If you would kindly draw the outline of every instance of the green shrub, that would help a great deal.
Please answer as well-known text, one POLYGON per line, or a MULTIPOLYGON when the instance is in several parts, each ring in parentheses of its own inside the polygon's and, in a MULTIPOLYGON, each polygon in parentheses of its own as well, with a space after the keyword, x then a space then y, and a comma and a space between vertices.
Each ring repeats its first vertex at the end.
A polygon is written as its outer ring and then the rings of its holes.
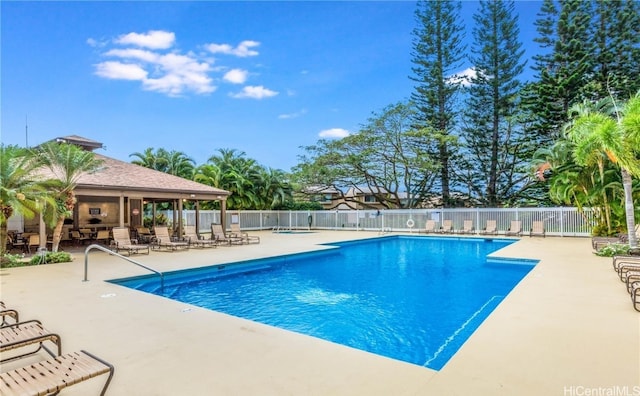
POLYGON ((8 253, 0 257, 0 268, 8 268, 24 266, 25 262, 23 261, 24 255, 22 254, 8 254, 8 253))
POLYGON ((598 250, 595 254, 602 257, 612 257, 616 255, 628 255, 630 250, 629 245, 618 243, 611 243, 598 250))
MULTIPOLYGON (((68 252, 47 252, 45 256, 45 263, 50 264, 55 263, 72 262, 71 256, 68 252)), ((37 254, 30 258, 29 265, 36 265, 41 263, 41 255, 37 254)))

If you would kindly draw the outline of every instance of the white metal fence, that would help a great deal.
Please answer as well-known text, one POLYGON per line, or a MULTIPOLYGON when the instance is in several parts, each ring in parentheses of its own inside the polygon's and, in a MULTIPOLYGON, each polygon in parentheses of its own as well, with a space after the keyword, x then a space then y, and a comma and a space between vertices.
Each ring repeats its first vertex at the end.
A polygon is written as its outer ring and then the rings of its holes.
MULTIPOLYGON (((476 231, 481 230, 485 227, 487 220, 496 220, 498 231, 504 231, 508 229, 512 220, 521 220, 523 233, 528 233, 533 221, 543 221, 547 235, 556 236, 590 236, 594 216, 590 210, 579 212, 577 208, 565 207, 556 208, 480 208, 446 209, 386 210, 294 211, 227 211, 225 224, 230 224, 232 216, 238 215, 242 230, 272 230, 276 231, 295 230, 360 230, 384 232, 392 231, 417 232, 424 228, 428 219, 436 220, 437 227, 445 220, 452 220, 454 230, 462 229, 464 220, 472 220, 476 231)), ((199 232, 209 232, 211 223, 220 223, 220 212, 199 210, 199 232)), ((183 211, 183 224, 188 225, 195 225, 195 210, 183 211)), ((168 219, 173 219, 173 211, 164 212, 168 219)))

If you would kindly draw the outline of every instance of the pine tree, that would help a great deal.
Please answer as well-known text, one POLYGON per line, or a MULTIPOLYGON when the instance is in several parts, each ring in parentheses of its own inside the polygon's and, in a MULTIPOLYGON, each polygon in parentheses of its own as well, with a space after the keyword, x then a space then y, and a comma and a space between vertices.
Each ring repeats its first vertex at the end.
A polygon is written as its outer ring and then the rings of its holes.
POLYGON ((598 0, 596 4, 592 27, 595 46, 593 53, 593 78, 589 84, 591 99, 595 101, 611 96, 617 100, 626 100, 640 89, 640 79, 636 76, 640 75, 640 16, 638 3, 632 0, 622 1, 608 1, 598 0))
POLYGON ((455 97, 461 86, 461 82, 451 78, 461 68, 465 50, 462 40, 464 31, 460 21, 460 3, 449 1, 420 1, 416 13, 418 25, 414 30, 412 61, 414 65, 412 69, 413 74, 410 78, 417 83, 411 97, 418 110, 415 129, 431 130, 430 136, 425 143, 440 168, 440 185, 444 206, 450 205, 450 168, 451 146, 456 140, 452 132, 455 122, 455 97))
POLYGON ((591 13, 591 3, 580 0, 567 0, 559 1, 560 9, 556 8, 553 0, 545 0, 536 22, 537 29, 540 36, 535 40, 543 48, 551 51, 535 56, 533 69, 537 72, 536 77, 537 81, 527 87, 524 102, 524 108, 528 113, 532 127, 530 134, 540 136, 540 145, 548 145, 559 137, 563 126, 568 120, 567 114, 570 107, 588 97, 587 83, 592 76, 593 64, 592 66, 593 39, 590 33, 591 13))
POLYGON ((466 164, 463 168, 471 171, 466 173, 473 176, 471 180, 461 175, 466 185, 470 186, 472 193, 488 206, 494 207, 508 199, 521 188, 527 177, 523 170, 523 150, 526 146, 517 117, 518 96, 521 84, 518 78, 524 69, 522 42, 518 41, 519 32, 518 18, 514 13, 514 1, 492 0, 484 0, 479 2, 479 10, 474 16, 475 25, 473 30, 474 40, 471 60, 476 73, 470 82, 469 94, 466 100, 465 124, 462 130, 466 164))

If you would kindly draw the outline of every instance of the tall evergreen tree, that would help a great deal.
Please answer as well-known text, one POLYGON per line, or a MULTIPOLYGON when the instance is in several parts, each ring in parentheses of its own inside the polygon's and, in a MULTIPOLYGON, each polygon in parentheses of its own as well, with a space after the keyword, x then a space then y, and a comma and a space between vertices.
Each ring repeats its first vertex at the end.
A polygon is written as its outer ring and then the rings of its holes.
POLYGON ((544 0, 536 24, 539 36, 535 41, 539 43, 542 49, 548 51, 534 57, 536 76, 537 81, 526 88, 525 106, 531 121, 531 135, 539 135, 541 145, 548 145, 561 135, 562 128, 568 119, 568 110, 574 104, 579 103, 588 96, 585 89, 593 70, 592 62, 593 42, 590 32, 591 14, 591 3, 580 0, 562 0, 558 2, 560 9, 556 9, 556 3, 552 0, 544 0))
POLYGON ((593 100, 598 100, 611 96, 617 100, 626 100, 637 92, 640 88, 640 81, 637 77, 640 73, 640 15, 638 2, 633 0, 619 1, 608 1, 598 0, 595 4, 594 20, 592 25, 594 42, 592 79, 589 84, 589 90, 593 100))
POLYGON ((460 20, 460 3, 451 1, 420 1, 416 12, 417 26, 413 31, 412 71, 413 75, 409 77, 417 83, 411 97, 418 110, 415 122, 417 128, 431 131, 425 143, 430 148, 431 154, 440 167, 440 185, 444 205, 448 206, 450 202, 450 170, 451 145, 455 140, 453 132, 456 114, 455 107, 456 93, 461 89, 461 83, 454 78, 454 74, 460 70, 466 48, 462 42, 464 30, 460 20))
POLYGON ((464 159, 468 176, 461 175, 473 194, 485 204, 494 207, 515 196, 525 184, 524 182, 528 177, 524 168, 524 151, 532 145, 527 145, 516 116, 517 112, 518 96, 521 84, 518 79, 524 68, 522 43, 518 41, 519 32, 518 18, 514 13, 514 1, 492 0, 484 0, 479 2, 479 10, 474 16, 475 25, 473 29, 474 40, 471 59, 476 73, 471 79, 471 84, 466 102, 465 124, 462 130, 463 143, 465 154, 464 159))

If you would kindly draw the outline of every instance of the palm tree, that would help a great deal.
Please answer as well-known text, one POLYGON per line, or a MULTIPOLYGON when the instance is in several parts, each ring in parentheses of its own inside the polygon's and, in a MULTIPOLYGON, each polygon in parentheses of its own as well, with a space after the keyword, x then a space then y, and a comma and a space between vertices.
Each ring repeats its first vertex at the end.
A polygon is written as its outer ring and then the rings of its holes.
POLYGON ((195 162, 192 158, 188 157, 185 153, 173 150, 169 151, 163 148, 159 148, 154 152, 154 148, 151 147, 146 149, 143 153, 137 152, 130 154, 130 157, 137 157, 138 159, 132 161, 132 163, 138 165, 191 180, 194 176, 195 162))
POLYGON ((615 102, 607 98, 604 102, 599 102, 596 106, 586 103, 574 106, 571 111, 574 116, 571 122, 567 126, 567 137, 574 144, 573 157, 577 164, 586 166, 599 165, 607 159, 620 169, 624 191, 625 215, 630 249, 638 250, 638 243, 635 230, 634 206, 632 192, 632 176, 640 176, 640 92, 621 107, 616 106, 615 102))
POLYGON ((55 203, 48 192, 47 188, 51 183, 37 177, 33 172, 40 166, 37 160, 29 150, 12 145, 0 145, 0 256, 4 254, 6 250, 8 219, 15 213, 19 213, 28 218, 32 218, 47 206, 51 208, 55 203))
POLYGON ((51 171, 53 175, 52 178, 59 181, 58 185, 52 190, 57 202, 58 215, 53 234, 52 251, 57 252, 61 238, 64 221, 73 211, 76 203, 75 190, 79 179, 83 174, 96 171, 102 166, 103 161, 96 158, 94 153, 83 149, 73 144, 53 142, 49 142, 40 146, 35 150, 43 165, 51 171))
MULTIPOLYGON (((244 152, 239 152, 233 149, 219 149, 220 155, 215 155, 209 158, 208 163, 204 166, 200 167, 199 174, 203 174, 203 169, 207 170, 209 175, 216 175, 216 184, 211 184, 212 186, 232 192, 232 195, 228 198, 227 203, 229 209, 253 209, 259 206, 259 192, 257 187, 260 181, 260 173, 261 167, 252 159, 246 158, 244 152), (207 165, 217 169, 217 171, 205 168, 207 165)), ((195 179, 206 183, 208 180, 201 176, 195 179)), ((214 181, 210 177, 208 181, 214 181)))

